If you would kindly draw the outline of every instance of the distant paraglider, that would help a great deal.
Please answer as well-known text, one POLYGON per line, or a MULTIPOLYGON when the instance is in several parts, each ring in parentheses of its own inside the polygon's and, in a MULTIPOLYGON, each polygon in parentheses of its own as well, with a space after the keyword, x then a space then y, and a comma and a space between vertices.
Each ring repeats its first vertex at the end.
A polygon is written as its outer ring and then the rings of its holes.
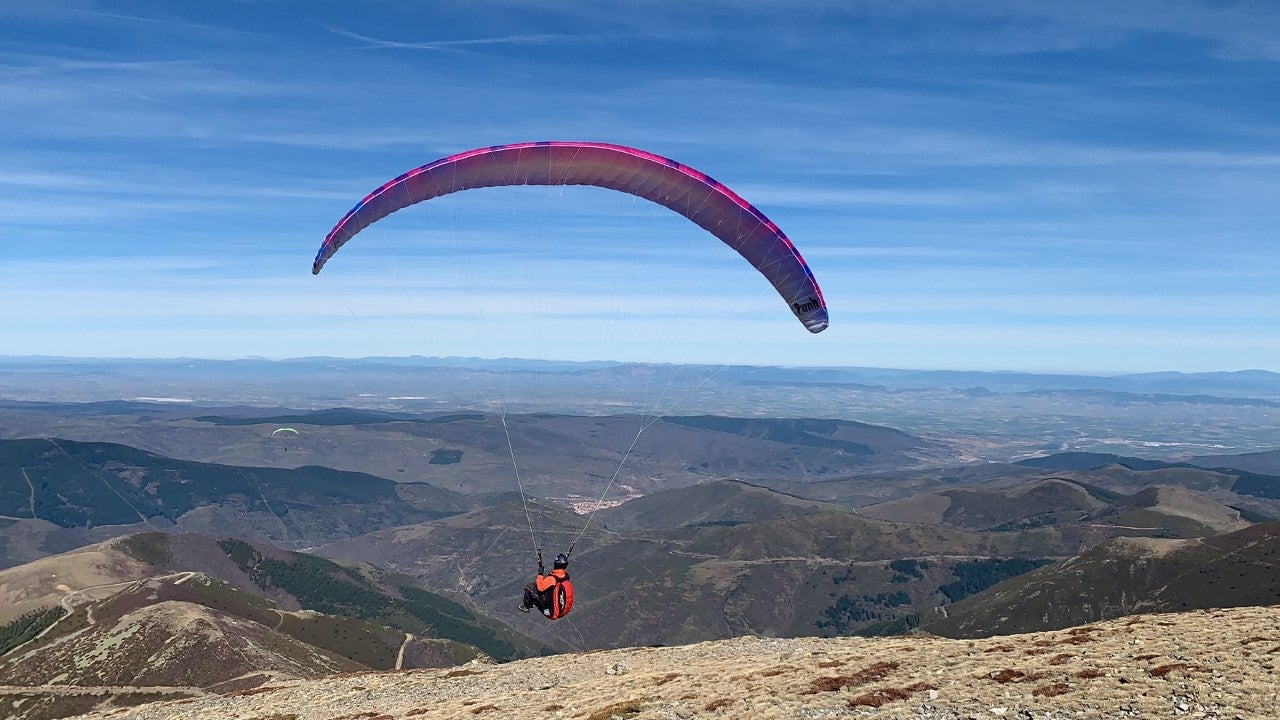
POLYGON ((312 273, 317 275, 334 253, 360 231, 396 211, 416 203, 468 189, 518 185, 587 185, 620 191, 660 204, 688 218, 735 250, 770 282, 800 321, 814 334, 828 327, 828 311, 821 291, 807 264, 785 234, 759 210, 724 185, 697 170, 670 159, 638 149, 597 142, 560 142, 556 141, 491 146, 455 154, 414 169, 380 186, 355 205, 327 235, 313 263, 312 273))
MULTIPOLYGON (((274 430, 269 437, 273 438, 290 439, 300 437, 299 431, 290 427, 282 427, 274 430)), ((287 442, 280 443, 286 453, 289 449, 289 446, 287 442)))

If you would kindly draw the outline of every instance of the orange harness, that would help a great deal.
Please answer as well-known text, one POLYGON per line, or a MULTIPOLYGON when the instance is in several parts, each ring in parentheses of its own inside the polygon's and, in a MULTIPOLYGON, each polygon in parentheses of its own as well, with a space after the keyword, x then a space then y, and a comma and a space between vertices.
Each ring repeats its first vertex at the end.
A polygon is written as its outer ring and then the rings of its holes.
POLYGON ((538 590, 544 599, 549 597, 550 601, 547 607, 542 610, 544 616, 553 620, 564 616, 571 610, 573 603, 573 587, 565 569, 554 569, 549 575, 538 575, 535 582, 538 590))

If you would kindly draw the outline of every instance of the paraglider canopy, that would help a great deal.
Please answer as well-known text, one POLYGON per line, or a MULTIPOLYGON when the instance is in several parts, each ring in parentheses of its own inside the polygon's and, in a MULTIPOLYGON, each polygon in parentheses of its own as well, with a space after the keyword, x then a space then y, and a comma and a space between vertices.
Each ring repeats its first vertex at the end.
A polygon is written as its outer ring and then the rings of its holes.
POLYGON ((798 319, 814 334, 828 328, 827 306, 811 270, 786 235, 759 210, 724 185, 701 172, 679 162, 638 149, 604 143, 548 141, 489 146, 449 156, 406 172, 374 190, 352 208, 327 235, 313 263, 312 273, 316 275, 339 248, 363 229, 396 211, 413 204, 468 189, 517 185, 587 185, 620 191, 660 204, 690 219, 739 253, 772 284, 798 319))
POLYGON ((271 437, 275 437, 282 433, 291 433, 295 436, 300 436, 300 433, 296 429, 288 427, 283 427, 275 430, 271 433, 271 437))

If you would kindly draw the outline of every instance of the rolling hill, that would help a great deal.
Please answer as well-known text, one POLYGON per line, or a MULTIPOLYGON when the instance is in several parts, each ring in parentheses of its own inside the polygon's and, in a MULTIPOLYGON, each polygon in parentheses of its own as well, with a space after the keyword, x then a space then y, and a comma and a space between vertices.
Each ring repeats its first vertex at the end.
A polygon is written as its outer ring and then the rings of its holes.
MULTIPOLYGON (((190 611, 199 621, 222 625, 225 619, 210 619, 207 610, 253 625, 252 632, 268 649, 294 642, 306 645, 314 663, 292 666, 290 672, 324 668, 334 656, 365 668, 420 667, 458 664, 483 653, 501 661, 547 652, 547 648, 426 589, 408 577, 394 575, 370 566, 341 566, 327 559, 234 540, 195 535, 144 533, 119 538, 31 564, 0 571, 0 597, 5 599, 0 636, 10 638, 0 649, 5 667, 15 680, 35 677, 57 663, 44 661, 58 648, 133 641, 133 631, 112 629, 128 626, 157 604, 197 605, 204 609, 190 611), (263 628, 289 636, 289 642, 263 632, 263 628), (43 633, 30 647, 15 648, 43 633)), ((154 668, 87 668, 103 684, 120 684, 116 672, 142 676, 154 668)), ((196 671, 202 686, 226 681, 224 668, 196 671)), ((79 647, 77 658, 107 657, 79 647)), ((285 654, 300 663, 297 647, 285 654)), ((156 653, 139 651, 139 657, 155 659, 156 653)))
POLYGON ((1207 468, 1215 468, 1224 467, 1266 475, 1280 475, 1280 449, 1271 451, 1225 455, 1198 456, 1187 460, 1189 464, 1207 468))
MULTIPOLYGON (((985 534, 944 527, 889 522, 863 517, 848 508, 800 499, 739 482, 717 480, 695 487, 666 490, 599 512, 578 543, 569 568, 578 592, 570 632, 518 615, 515 626, 549 643, 576 650, 631 644, 692 642, 749 633, 772 635, 839 634, 874 630, 873 626, 895 622, 1077 550, 1080 545, 1049 528, 985 534)), ((508 615, 533 570, 533 547, 521 505, 507 504, 328 544, 317 552, 344 560, 368 561, 377 558, 389 567, 416 576, 434 588, 466 596, 489 614, 508 615)), ((554 506, 535 504, 529 506, 540 544, 548 553, 565 549, 586 525, 585 517, 554 506)))
POLYGON ((5 517, 0 533, 4 545, 23 550, 4 557, 7 566, 41 550, 31 544, 30 533, 44 531, 52 550, 138 530, 206 530, 288 544, 301 545, 362 533, 377 528, 441 517, 471 508, 474 502, 456 493, 422 484, 402 484, 370 475, 311 466, 293 469, 237 466, 176 460, 122 445, 46 439, 0 440, 0 515, 5 517))
POLYGON ((1187 540, 1117 539, 1094 547, 1077 556, 1006 581, 945 608, 945 616, 928 619, 922 627, 932 633, 952 637, 975 637, 1063 628, 1137 613, 1186 611, 1191 609, 1280 604, 1280 523, 1267 523, 1222 535, 1187 540))
POLYGON ((997 531, 1051 527, 1089 543, 1120 535, 1138 535, 1156 537, 1199 537, 1240 529, 1249 525, 1238 510, 1209 500, 1179 487, 1150 486, 1129 496, 1060 477, 1003 486, 956 488, 915 495, 885 503, 858 508, 859 514, 889 521, 944 525, 968 530, 997 531))

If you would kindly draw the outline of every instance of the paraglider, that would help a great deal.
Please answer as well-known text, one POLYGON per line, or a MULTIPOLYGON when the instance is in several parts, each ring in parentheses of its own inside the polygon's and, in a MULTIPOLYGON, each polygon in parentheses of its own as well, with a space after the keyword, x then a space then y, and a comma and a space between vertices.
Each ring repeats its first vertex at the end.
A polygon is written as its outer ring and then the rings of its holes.
POLYGON ((562 552, 554 559, 552 572, 547 574, 543 563, 540 551, 537 560, 537 577, 525 587, 523 598, 517 609, 526 613, 535 607, 548 619, 558 619, 569 613, 573 605, 573 587, 567 571, 569 556, 562 552))
MULTIPOLYGON (((314 260, 311 272, 316 275, 341 247, 366 228, 393 213, 414 204, 471 189, 524 185, 547 186, 592 186, 626 193, 665 207, 692 221, 735 251, 769 281, 799 321, 812 333, 820 333, 829 326, 827 306, 813 273, 785 233, 754 206, 720 182, 682 163, 642 150, 608 143, 551 141, 489 146, 451 155, 406 172, 370 192, 338 221, 326 236, 314 260)), ((572 609, 574 591, 566 570, 575 545, 592 521, 594 510, 565 553, 556 556, 551 574, 545 572, 504 412, 497 414, 502 422, 532 541, 538 557, 538 577, 526 587, 518 608, 526 613, 536 606, 545 618, 558 619, 572 609)), ((631 450, 627 451, 602 495, 602 502, 631 450)), ((641 424, 632 447, 646 426, 641 424)))
MULTIPOLYGON (((271 438, 295 438, 300 437, 299 431, 290 427, 282 427, 274 430, 270 435, 271 438)), ((281 445, 286 453, 289 449, 288 443, 286 442, 281 445)))
POLYGON ((328 233, 313 263, 312 272, 317 275, 329 259, 357 233, 395 211, 423 201, 469 189, 517 185, 588 185, 624 192, 664 206, 688 218, 735 250, 769 281, 807 329, 816 334, 828 327, 828 309, 813 274, 788 237, 756 208, 727 187, 698 170, 667 158, 638 149, 605 143, 552 141, 490 146, 452 155, 409 171, 380 186, 355 205, 328 233))

